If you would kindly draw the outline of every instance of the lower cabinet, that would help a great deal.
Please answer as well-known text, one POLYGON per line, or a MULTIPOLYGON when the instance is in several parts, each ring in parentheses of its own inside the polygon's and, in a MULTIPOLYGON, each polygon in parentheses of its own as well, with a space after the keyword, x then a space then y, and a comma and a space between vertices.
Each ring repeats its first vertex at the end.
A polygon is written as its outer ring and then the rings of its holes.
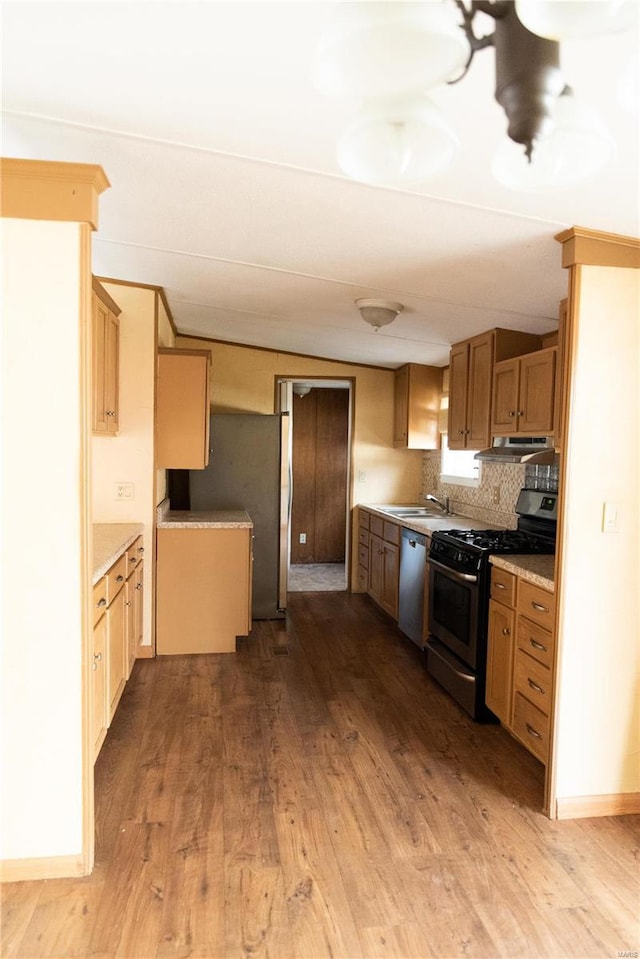
POLYGON ((553 593, 497 567, 492 567, 489 614, 486 686, 486 704, 517 739, 544 764, 548 763, 550 734, 550 720, 553 689, 554 648, 553 625, 555 598, 553 593))
POLYGON ((247 527, 231 527, 215 526, 195 528, 166 526, 157 528, 157 588, 156 635, 158 655, 235 652, 237 636, 247 636, 251 628, 251 529, 247 527))
POLYGON ((400 527, 377 516, 370 514, 369 544, 368 559, 369 564, 368 593, 385 611, 396 620, 398 616, 400 527))
POLYGON ((132 669, 137 649, 142 637, 143 583, 143 565, 140 559, 144 551, 141 536, 118 559, 93 588, 93 606, 94 614, 92 680, 91 688, 92 702, 91 712, 92 722, 91 734, 95 759, 99 753, 132 669))

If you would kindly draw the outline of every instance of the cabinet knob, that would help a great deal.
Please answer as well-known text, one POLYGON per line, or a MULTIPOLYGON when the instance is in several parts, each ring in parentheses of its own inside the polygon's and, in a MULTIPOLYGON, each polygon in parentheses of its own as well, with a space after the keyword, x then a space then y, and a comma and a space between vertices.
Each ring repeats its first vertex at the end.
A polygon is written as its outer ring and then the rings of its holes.
POLYGON ((124 576, 122 575, 118 575, 116 578, 116 582, 118 582, 119 583, 124 581, 124 576))
POLYGON ((103 657, 101 652, 94 654, 94 660, 100 661, 103 657))
POLYGON ((522 416, 524 415, 524 411, 523 410, 520 410, 516 411, 516 413, 517 416, 522 416))
POLYGON ((143 585, 142 583, 138 583, 136 586, 136 590, 141 590, 143 589, 143 585))
POLYGON ((143 546, 138 548, 138 552, 142 554, 145 550, 143 546))
POLYGON ((102 607, 107 605, 107 602, 105 598, 101 598, 96 605, 98 606, 96 607, 102 607))
POLYGON ((125 604, 128 608, 129 607, 132 605, 131 602, 132 601, 126 601, 125 604))
POLYGON ((106 415, 109 417, 115 417, 115 411, 113 410, 106 410, 106 415))
POLYGON ((458 432, 459 435, 464 435, 465 431, 463 429, 459 429, 458 432))
POLYGON ((516 415, 516 411, 514 410, 510 410, 508 414, 510 418, 511 417, 515 417, 516 415))
POLYGON ((503 628, 502 630, 502 634, 506 636, 506 635, 510 635, 510 629, 508 628, 503 628))
POLYGON ((130 563, 134 563, 135 564, 138 560, 136 559, 138 558, 133 556, 131 557, 130 558, 130 563))

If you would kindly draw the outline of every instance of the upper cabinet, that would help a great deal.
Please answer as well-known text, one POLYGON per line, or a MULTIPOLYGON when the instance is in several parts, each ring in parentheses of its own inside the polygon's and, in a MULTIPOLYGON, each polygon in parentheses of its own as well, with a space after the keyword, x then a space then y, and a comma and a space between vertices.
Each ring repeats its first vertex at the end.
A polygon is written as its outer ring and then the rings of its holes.
POLYGON ((159 349, 158 354, 158 371, 156 409, 156 460, 158 468, 204 469, 209 463, 209 381, 210 351, 203 350, 159 349))
POLYGON ((394 378, 394 447, 414 449, 437 449, 439 445, 438 420, 442 390, 442 369, 418 364, 408 364, 396 370, 394 378))
POLYGON ((99 282, 94 277, 92 282, 93 364, 93 406, 92 429, 94 433, 104 435, 116 435, 119 426, 118 382, 119 360, 119 321, 120 309, 99 282))
POLYGON ((545 435, 553 433, 555 414, 555 384, 557 347, 551 347, 498 363, 494 366, 492 433, 499 436, 515 435, 528 436, 539 434, 545 435))
POLYGON ((454 345, 450 352, 449 383, 448 443, 449 449, 467 449, 476 450, 488 447, 491 443, 492 423, 492 388, 495 363, 540 348, 540 339, 537 335, 502 329, 494 329, 454 345))

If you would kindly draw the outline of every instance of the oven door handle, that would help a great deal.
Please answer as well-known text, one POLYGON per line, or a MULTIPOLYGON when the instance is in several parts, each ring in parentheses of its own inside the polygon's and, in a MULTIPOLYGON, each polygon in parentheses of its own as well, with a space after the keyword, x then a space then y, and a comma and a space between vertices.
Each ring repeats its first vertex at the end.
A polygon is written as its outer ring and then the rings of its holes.
POLYGON ((459 572, 431 558, 429 558, 428 562, 435 567, 443 571, 453 579, 470 583, 477 583, 478 579, 477 575, 468 574, 459 572))

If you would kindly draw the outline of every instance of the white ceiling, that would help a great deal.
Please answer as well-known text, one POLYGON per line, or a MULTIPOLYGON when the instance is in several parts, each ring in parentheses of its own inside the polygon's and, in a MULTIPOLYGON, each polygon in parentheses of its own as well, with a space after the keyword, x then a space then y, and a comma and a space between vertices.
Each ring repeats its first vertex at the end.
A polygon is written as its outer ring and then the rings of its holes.
POLYGON ((575 90, 602 113, 619 146, 617 156, 608 169, 586 184, 549 196, 512 193, 492 179, 489 162, 505 130, 503 114, 493 98, 493 52, 480 51, 462 83, 436 91, 435 97, 459 132, 461 150, 450 170, 412 191, 373 187, 346 180, 335 163, 335 140, 359 104, 323 97, 312 88, 309 64, 334 5, 321 2, 85 2, 3 3, 3 155, 100 163, 113 186, 101 198, 100 227, 94 238, 94 273, 164 287, 178 330, 234 342, 392 367, 408 361, 445 365, 451 343, 496 325, 540 333, 553 329, 567 280, 554 234, 571 224, 631 235, 640 234, 639 121, 618 107, 614 89, 620 66, 639 54, 638 31, 563 44, 562 67, 575 90), (354 299, 381 294, 406 306, 394 323, 375 334, 359 317, 354 299))

